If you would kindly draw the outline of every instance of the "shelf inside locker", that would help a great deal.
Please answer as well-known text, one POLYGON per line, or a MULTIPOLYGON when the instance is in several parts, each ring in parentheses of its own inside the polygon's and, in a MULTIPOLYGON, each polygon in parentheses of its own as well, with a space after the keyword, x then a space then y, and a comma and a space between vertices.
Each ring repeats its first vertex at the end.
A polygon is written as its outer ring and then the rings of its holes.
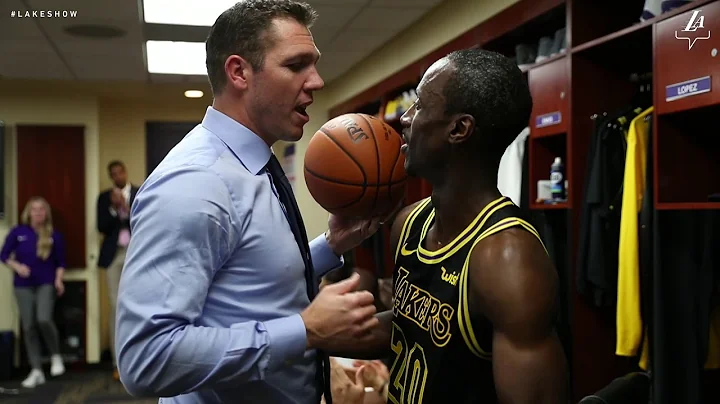
POLYGON ((654 141, 656 156, 654 163, 656 184, 655 191, 655 201, 658 209, 711 209, 720 207, 720 148, 720 138, 716 128, 720 113, 720 105, 706 107, 656 116, 656 131, 654 141))

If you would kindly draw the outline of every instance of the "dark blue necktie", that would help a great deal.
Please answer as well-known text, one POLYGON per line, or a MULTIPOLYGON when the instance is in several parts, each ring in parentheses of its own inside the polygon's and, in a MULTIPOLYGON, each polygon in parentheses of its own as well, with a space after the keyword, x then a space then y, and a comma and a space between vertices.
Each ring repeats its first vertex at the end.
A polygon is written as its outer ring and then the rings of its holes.
MULTIPOLYGON (((300 212, 290 184, 280 164, 275 155, 271 154, 267 167, 275 185, 280 201, 284 205, 287 219, 292 230, 301 253, 305 266, 305 274, 308 296, 311 302, 317 294, 317 286, 314 277, 314 271, 306 232, 300 212)), ((326 404, 332 404, 330 385, 330 368, 329 359, 327 355, 319 350, 317 350, 319 372, 316 372, 318 384, 324 388, 324 393, 326 404)))

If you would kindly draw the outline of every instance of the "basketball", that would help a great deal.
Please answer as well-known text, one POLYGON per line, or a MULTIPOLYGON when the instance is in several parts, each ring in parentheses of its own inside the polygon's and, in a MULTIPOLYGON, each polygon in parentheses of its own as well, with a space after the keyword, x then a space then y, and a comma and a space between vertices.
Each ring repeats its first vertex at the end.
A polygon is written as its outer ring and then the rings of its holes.
POLYGON ((401 152, 402 138, 390 125, 371 115, 355 113, 350 113, 333 118, 324 124, 309 141, 304 160, 304 176, 309 192, 316 202, 329 212, 338 216, 367 219, 390 214, 404 197, 407 177, 404 167, 404 156, 401 152))

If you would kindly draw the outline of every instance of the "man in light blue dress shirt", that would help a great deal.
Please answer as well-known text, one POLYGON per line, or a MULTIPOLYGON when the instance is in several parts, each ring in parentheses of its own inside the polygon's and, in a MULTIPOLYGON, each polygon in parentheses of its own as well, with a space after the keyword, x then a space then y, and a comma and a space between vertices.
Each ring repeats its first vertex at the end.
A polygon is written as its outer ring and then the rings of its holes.
MULTIPOLYGON (((325 86, 316 69, 319 54, 308 28, 317 16, 307 5, 288 0, 250 0, 238 3, 218 18, 207 39, 207 67, 215 100, 202 121, 165 158, 143 184, 131 209, 132 237, 120 283, 117 306, 116 349, 121 380, 132 395, 161 397, 161 403, 318 403, 322 388, 316 381, 317 351, 342 353, 370 338, 370 332, 378 323, 371 293, 355 291, 357 277, 326 287, 311 302, 306 289, 305 265, 279 197, 268 168, 274 142, 300 140, 313 93, 325 86)), ((352 221, 330 215, 327 232, 309 242, 316 282, 327 272, 342 265, 341 255, 377 231, 379 220, 352 221)))

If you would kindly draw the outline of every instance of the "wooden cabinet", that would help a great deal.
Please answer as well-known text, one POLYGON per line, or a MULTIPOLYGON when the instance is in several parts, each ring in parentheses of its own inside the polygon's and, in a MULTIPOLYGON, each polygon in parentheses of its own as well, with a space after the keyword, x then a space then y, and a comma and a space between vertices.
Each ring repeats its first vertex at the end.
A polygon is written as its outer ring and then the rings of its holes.
POLYGON ((539 137, 567 132, 568 110, 568 101, 569 97, 568 86, 567 58, 562 58, 532 69, 528 71, 528 84, 533 97, 533 109, 530 122, 531 137, 539 137))
POLYGON ((656 118, 654 131, 655 167, 655 201, 657 209, 720 209, 720 203, 713 202, 720 190, 720 146, 715 123, 720 112, 720 1, 714 1, 704 5, 696 7, 656 24, 654 34, 654 69, 656 118))
POLYGON ((692 210, 697 209, 720 209, 720 203, 715 200, 720 192, 720 142, 717 129, 713 129, 718 116, 720 116, 720 105, 656 116, 654 137, 655 163, 654 169, 656 185, 655 190, 656 209, 692 210))
POLYGON ((696 8, 655 24, 654 39, 654 53, 655 104, 657 114, 664 114, 712 105, 720 104, 720 1, 716 1, 696 8))

